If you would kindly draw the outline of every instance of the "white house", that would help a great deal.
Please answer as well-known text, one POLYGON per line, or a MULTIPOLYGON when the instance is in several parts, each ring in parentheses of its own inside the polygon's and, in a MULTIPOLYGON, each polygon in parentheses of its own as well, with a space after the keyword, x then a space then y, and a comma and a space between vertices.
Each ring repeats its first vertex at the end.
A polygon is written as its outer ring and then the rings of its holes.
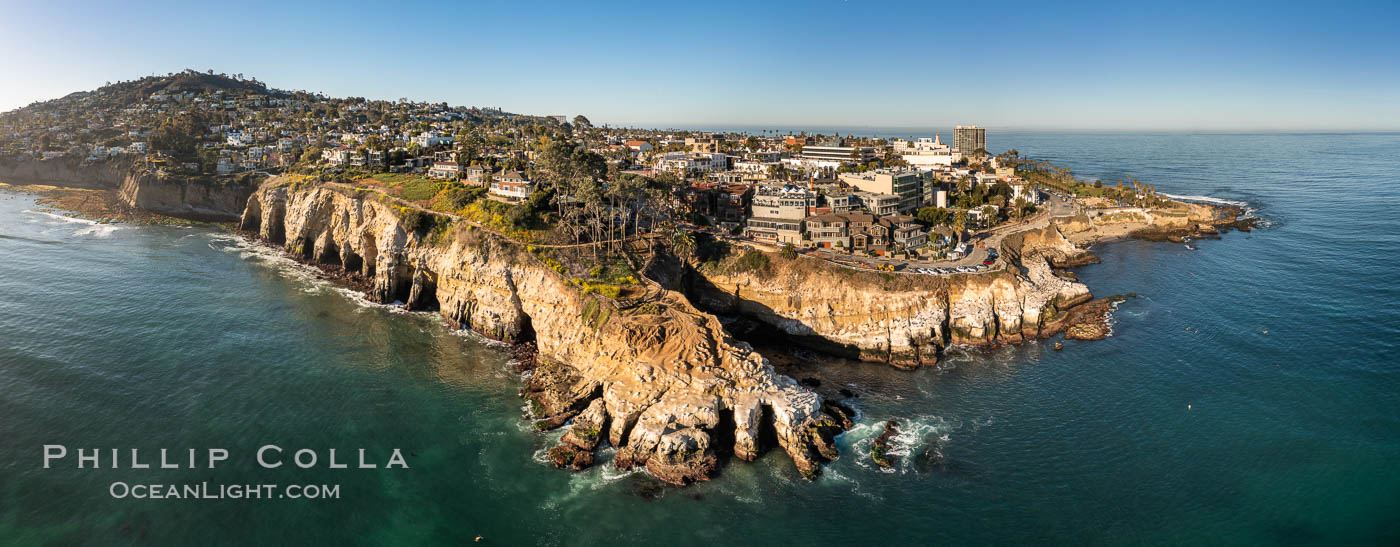
POLYGON ((235 146, 244 146, 252 144, 253 140, 253 136, 240 130, 241 131, 230 131, 226 136, 226 141, 228 145, 235 146))
POLYGON ((452 145, 455 141, 454 137, 445 136, 433 131, 426 131, 410 139, 414 142, 425 148, 434 145, 439 144, 452 145))
POLYGON ((459 163, 452 161, 439 161, 434 163, 427 173, 429 178, 444 180, 456 180, 462 172, 462 168, 459 163))
POLYGON ((322 154, 322 159, 332 166, 344 165, 350 161, 352 153, 347 147, 340 147, 323 150, 322 154))

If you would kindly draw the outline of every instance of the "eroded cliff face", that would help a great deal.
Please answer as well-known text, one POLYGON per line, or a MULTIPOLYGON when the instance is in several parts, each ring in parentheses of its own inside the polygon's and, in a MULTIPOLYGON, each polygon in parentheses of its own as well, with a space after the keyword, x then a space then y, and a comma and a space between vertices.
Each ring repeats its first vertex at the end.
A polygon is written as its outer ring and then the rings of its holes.
POLYGON ((61 159, 20 161, 11 163, 0 161, 0 181, 13 184, 37 184, 98 189, 115 189, 121 184, 129 171, 129 162, 115 160, 106 162, 90 164, 61 159))
POLYGON ((129 206, 163 215, 200 220, 231 221, 239 220, 249 197, 258 187, 258 183, 251 180, 221 180, 217 178, 192 178, 172 176, 159 172, 136 170, 127 174, 123 179, 119 189, 119 198, 129 206))
POLYGON ((406 229, 396 206, 344 190, 288 184, 273 179, 249 197, 240 227, 307 259, 341 267, 372 280, 371 297, 382 302, 402 302, 413 309, 437 309, 449 323, 501 340, 536 343, 540 363, 528 387, 540 429, 555 427, 578 417, 566 440, 590 450, 603 438, 619 448, 614 463, 621 468, 643 465, 653 475, 676 484, 703 479, 715 466, 719 441, 732 442, 733 453, 743 459, 756 458, 767 427, 804 475, 816 474, 821 458, 835 456, 828 451, 833 422, 823 411, 821 398, 775 370, 746 344, 730 338, 716 318, 693 308, 683 294, 656 286, 632 308, 598 295, 587 295, 519 245, 462 224, 428 237, 406 229))
POLYGON ((1214 234, 1239 222, 1242 211, 1239 207, 1174 201, 1168 207, 1154 208, 1127 207, 1098 210, 1076 216, 1056 219, 1059 228, 1073 243, 1086 246, 1100 241, 1130 237, 1140 237, 1146 239, 1167 240, 1175 236, 1195 234, 1214 234))
POLYGON ((1047 261, 1081 253, 1053 226, 1033 231, 1002 245, 1011 265, 1003 271, 945 276, 870 273, 847 270, 806 257, 783 259, 773 254, 767 271, 732 273, 720 268, 696 268, 690 292, 702 308, 721 313, 737 313, 756 318, 805 343, 866 360, 884 361, 904 367, 935 363, 942 350, 951 344, 1012 343, 1047 334, 1062 310, 1091 298, 1086 286, 1055 276, 1047 261))
POLYGON ((1005 269, 983 273, 942 276, 857 272, 807 257, 784 259, 773 253, 765 270, 736 273, 723 267, 695 267, 689 289, 696 303, 708 311, 753 317, 801 343, 863 360, 883 361, 903 368, 934 363, 943 349, 952 344, 980 345, 1018 342, 1057 333, 1065 326, 1066 311, 1093 298, 1085 285, 1055 275, 1053 266, 1079 264, 1094 258, 1079 247, 1108 239, 1131 237, 1178 240, 1182 236, 1206 237, 1240 223, 1240 208, 1171 201, 1169 206, 1152 209, 1124 208, 1049 220, 1044 227, 1010 234, 1000 243, 1005 269))
POLYGON ((138 167, 125 160, 114 160, 89 164, 61 159, 8 163, 0 162, 0 182, 90 189, 113 193, 113 204, 162 215, 204 221, 236 221, 240 219, 249 196, 257 189, 261 178, 256 176, 186 177, 138 167))

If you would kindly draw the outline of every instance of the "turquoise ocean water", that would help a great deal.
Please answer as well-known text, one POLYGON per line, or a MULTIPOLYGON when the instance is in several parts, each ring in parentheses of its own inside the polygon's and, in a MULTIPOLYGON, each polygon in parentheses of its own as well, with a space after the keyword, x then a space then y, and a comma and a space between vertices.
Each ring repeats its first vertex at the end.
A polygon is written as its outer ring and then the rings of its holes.
POLYGON ((988 351, 954 351, 939 367, 903 372, 770 346, 803 362, 790 373, 838 383, 858 393, 859 426, 839 439, 843 454, 814 482, 801 480, 783 454, 772 451, 755 463, 730 463, 710 482, 679 490, 603 465, 575 475, 548 467, 540 456, 556 435, 537 435, 521 419, 520 381, 501 346, 447 329, 433 316, 370 305, 272 253, 216 229, 96 225, 53 214, 22 194, 0 193, 0 544, 461 544, 592 544, 604 542, 690 544, 1396 544, 1400 539, 1400 143, 1396 134, 992 133, 988 145, 1071 166, 1079 176, 1113 181, 1132 175, 1168 193, 1245 202, 1266 221, 1263 229, 1185 245, 1126 241, 1097 246, 1104 263, 1079 270, 1095 294, 1137 293, 1114 313, 1112 338, 1051 349, 1046 341, 988 351), (114 500, 108 488, 114 483, 339 484, 340 499, 114 500), (232 455, 215 469, 75 469, 73 453, 56 468, 42 468, 46 443, 76 448, 139 448, 147 461, 161 449, 226 447, 232 455), (888 418, 903 422, 897 470, 881 471, 869 462, 868 444, 888 418), (357 448, 380 469, 298 469, 290 454, 302 447, 354 463, 357 448), (253 454, 266 443, 286 449, 281 469, 260 469, 253 454), (381 469, 394 447, 402 451, 409 469, 381 469))

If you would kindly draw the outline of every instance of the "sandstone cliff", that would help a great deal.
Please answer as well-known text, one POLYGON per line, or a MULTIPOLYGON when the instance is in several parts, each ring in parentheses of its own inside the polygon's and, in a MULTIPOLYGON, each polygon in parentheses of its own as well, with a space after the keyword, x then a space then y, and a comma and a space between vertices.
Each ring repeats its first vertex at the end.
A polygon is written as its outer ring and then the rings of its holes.
POLYGON ((118 160, 89 164, 64 159, 42 160, 36 160, 12 162, 0 161, 0 181, 12 184, 35 184, 100 189, 115 189, 121 184, 129 171, 130 163, 118 160))
POLYGON ((1012 264, 1004 271, 944 276, 912 274, 884 274, 851 270, 806 257, 787 259, 771 254, 767 269, 735 272, 721 265, 696 267, 690 285, 693 298, 703 308, 720 313, 734 313, 753 317, 806 344, 865 360, 885 361, 898 366, 932 364, 947 345, 1016 342, 1041 335, 1060 311, 1090 298, 1086 286, 1054 276, 1047 259, 1081 254, 1053 225, 1005 243, 1003 250, 1012 264))
POLYGON ((677 484, 702 479, 715 467, 719 440, 731 442, 734 455, 751 460, 761 451, 760 438, 774 437, 805 476, 816 474, 821 457, 833 457, 829 443, 834 427, 818 396, 778 373, 745 343, 731 339, 716 318, 693 308, 683 294, 655 285, 643 302, 630 306, 596 295, 587 295, 520 245, 461 222, 427 236, 405 227, 399 206, 349 191, 320 186, 291 184, 273 179, 249 197, 240 227, 305 258, 356 272, 372 282, 371 297, 382 302, 400 301, 415 309, 436 309, 452 324, 499 339, 519 342, 534 341, 540 362, 529 388, 540 428, 556 427, 581 413, 568 440, 591 449, 600 436, 619 448, 614 463, 621 468, 642 465, 655 476, 677 484))
POLYGON ((1006 236, 1000 243, 1005 269, 982 273, 941 276, 855 271, 804 256, 788 259, 772 253, 761 271, 736 270, 724 264, 694 267, 688 289, 697 304, 709 311, 753 317, 802 344, 864 360, 883 361, 902 368, 934 363, 943 349, 952 344, 1017 343, 1029 338, 1048 336, 1064 328, 1065 311, 1093 298, 1085 285, 1056 276, 1052 267, 1078 264, 1097 259, 1080 248, 1099 241, 1128 237, 1179 240, 1182 236, 1211 237, 1221 229, 1247 226, 1238 207, 1224 207, 1195 203, 1169 202, 1167 206, 1152 209, 1128 208, 1097 211, 1092 214, 1049 219, 1042 228, 1026 230, 1006 236))
POLYGON ((260 177, 193 177, 175 176, 156 171, 135 170, 125 176, 119 189, 119 198, 129 206, 163 215, 200 220, 235 221, 240 219, 249 196, 257 189, 260 177))
POLYGON ((117 207, 128 207, 162 215, 196 220, 235 221, 240 219, 247 200, 264 177, 249 173, 221 176, 183 176, 133 166, 129 161, 115 160, 90 164, 60 159, 9 163, 0 162, 0 182, 90 189, 115 193, 111 197, 113 204, 120 203, 117 207))

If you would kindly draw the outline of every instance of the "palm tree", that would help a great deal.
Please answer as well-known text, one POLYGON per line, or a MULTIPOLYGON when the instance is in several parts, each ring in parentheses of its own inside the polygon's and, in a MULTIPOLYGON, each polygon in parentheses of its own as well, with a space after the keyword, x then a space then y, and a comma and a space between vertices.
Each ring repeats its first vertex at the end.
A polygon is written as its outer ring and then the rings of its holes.
POLYGON ((957 236, 958 244, 961 244, 963 239, 963 234, 967 226, 968 218, 967 212, 965 210, 961 210, 954 214, 953 227, 957 236))
POLYGON ((672 244, 678 255, 684 258, 688 258, 694 255, 696 241, 693 233, 688 230, 678 229, 672 235, 672 244))

